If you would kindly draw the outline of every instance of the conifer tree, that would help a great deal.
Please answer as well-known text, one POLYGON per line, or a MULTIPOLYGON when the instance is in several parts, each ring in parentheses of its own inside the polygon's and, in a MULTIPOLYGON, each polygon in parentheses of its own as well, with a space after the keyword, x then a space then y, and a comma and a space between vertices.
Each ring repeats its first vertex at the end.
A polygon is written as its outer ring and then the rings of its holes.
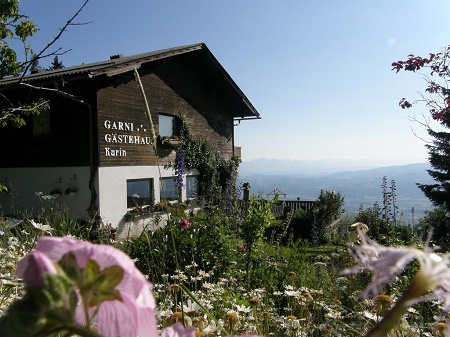
POLYGON ((445 207, 448 213, 450 213, 450 104, 450 89, 448 85, 450 78, 450 46, 435 54, 431 53, 426 58, 410 54, 405 61, 392 62, 392 67, 397 73, 401 70, 410 71, 415 73, 419 71, 426 83, 425 91, 426 95, 421 95, 417 101, 410 102, 403 97, 398 104, 404 109, 410 108, 416 103, 424 103, 428 109, 431 117, 443 127, 443 130, 439 131, 434 130, 429 124, 423 124, 426 128, 428 133, 432 139, 431 143, 424 145, 428 148, 429 159, 432 169, 428 170, 429 175, 435 180, 435 184, 417 184, 419 187, 435 206, 440 206, 445 207))
POLYGON ((59 55, 55 55, 51 64, 48 69, 48 70, 52 70, 61 69, 65 67, 62 61, 59 61, 58 56, 59 55))
POLYGON ((433 139, 432 144, 427 144, 429 155, 429 161, 433 169, 428 170, 429 175, 435 180, 436 184, 417 184, 418 186, 431 201, 437 206, 445 206, 448 212, 450 212, 450 132, 442 131, 438 132, 429 128, 428 133, 433 139))

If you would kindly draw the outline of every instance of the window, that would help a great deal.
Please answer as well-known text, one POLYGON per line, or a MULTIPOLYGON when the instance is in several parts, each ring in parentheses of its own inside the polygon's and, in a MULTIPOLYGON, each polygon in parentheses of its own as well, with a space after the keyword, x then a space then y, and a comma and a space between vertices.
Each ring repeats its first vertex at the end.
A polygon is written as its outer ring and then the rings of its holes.
POLYGON ((186 198, 195 198, 197 195, 197 176, 186 176, 186 198))
POLYGON ((168 115, 160 114, 159 117, 159 136, 162 137, 167 137, 178 136, 179 134, 178 128, 177 117, 172 115, 168 115))
POLYGON ((168 177, 170 178, 162 178, 161 180, 160 191, 160 195, 161 199, 169 200, 173 200, 177 199, 177 193, 176 188, 173 177, 168 177))
POLYGON ((151 205, 153 202, 153 179, 134 179, 132 180, 127 180, 127 208, 146 205, 151 205))

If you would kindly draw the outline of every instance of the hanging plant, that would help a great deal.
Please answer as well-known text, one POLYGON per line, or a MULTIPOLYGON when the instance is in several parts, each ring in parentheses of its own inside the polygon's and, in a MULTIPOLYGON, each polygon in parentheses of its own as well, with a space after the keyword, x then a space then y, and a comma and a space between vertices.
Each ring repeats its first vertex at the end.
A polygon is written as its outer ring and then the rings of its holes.
POLYGON ((175 185, 181 189, 184 185, 182 178, 186 170, 197 169, 200 174, 197 183, 198 194, 205 203, 211 205, 217 205, 223 208, 231 208, 237 197, 237 190, 236 183, 238 166, 240 162, 240 158, 234 157, 230 160, 226 160, 213 150, 206 139, 195 139, 190 134, 188 126, 184 119, 180 117, 180 122, 181 126, 180 135, 181 142, 176 148, 176 156, 174 164, 170 163, 167 167, 175 169, 175 185))

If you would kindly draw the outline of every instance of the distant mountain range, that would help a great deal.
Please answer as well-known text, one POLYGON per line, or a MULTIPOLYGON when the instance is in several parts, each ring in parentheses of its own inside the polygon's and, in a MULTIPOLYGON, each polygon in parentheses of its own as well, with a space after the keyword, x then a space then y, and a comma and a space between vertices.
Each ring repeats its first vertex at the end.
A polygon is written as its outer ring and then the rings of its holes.
POLYGON ((411 218, 411 211, 414 206, 414 215, 418 217, 423 216, 425 211, 431 209, 432 205, 415 183, 432 183, 433 181, 426 170, 430 168, 429 163, 419 163, 397 166, 393 166, 365 169, 370 163, 339 161, 298 161, 267 159, 258 159, 241 163, 239 170, 239 182, 249 182, 251 186, 251 193, 256 194, 260 192, 265 195, 277 189, 286 194, 285 200, 315 200, 322 189, 340 192, 345 198, 345 209, 349 212, 357 212, 360 206, 369 207, 373 206, 375 202, 382 204, 382 179, 386 176, 388 191, 391 186, 391 181, 395 181, 397 202, 400 212, 403 212, 403 219, 411 218))

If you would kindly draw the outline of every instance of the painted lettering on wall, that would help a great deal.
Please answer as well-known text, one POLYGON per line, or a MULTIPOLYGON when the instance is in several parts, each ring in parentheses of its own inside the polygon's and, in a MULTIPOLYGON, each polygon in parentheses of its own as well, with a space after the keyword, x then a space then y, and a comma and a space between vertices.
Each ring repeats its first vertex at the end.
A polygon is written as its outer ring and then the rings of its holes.
POLYGON ((151 137, 146 135, 148 131, 141 125, 137 126, 131 122, 114 121, 110 120, 104 120, 103 127, 108 130, 103 139, 109 146, 104 148, 104 152, 105 156, 110 157, 125 157, 127 154, 126 150, 121 148, 113 147, 113 145, 118 144, 148 145, 152 145, 151 137), (134 133, 138 132, 144 134, 144 135, 131 134, 132 132, 134 133))

